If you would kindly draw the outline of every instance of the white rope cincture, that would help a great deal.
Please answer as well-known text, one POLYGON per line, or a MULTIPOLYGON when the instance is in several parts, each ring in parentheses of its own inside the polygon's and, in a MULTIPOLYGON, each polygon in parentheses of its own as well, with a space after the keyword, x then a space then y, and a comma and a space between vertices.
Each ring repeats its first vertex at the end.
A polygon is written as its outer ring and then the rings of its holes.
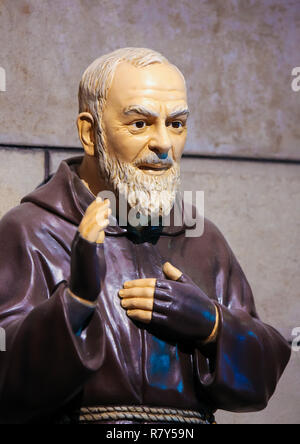
POLYGON ((139 406, 104 406, 102 407, 82 407, 80 410, 79 422, 93 422, 111 420, 140 420, 150 422, 168 422, 175 423, 198 424, 207 424, 211 423, 211 415, 206 415, 196 411, 188 410, 182 410, 171 408, 162 408, 139 406))

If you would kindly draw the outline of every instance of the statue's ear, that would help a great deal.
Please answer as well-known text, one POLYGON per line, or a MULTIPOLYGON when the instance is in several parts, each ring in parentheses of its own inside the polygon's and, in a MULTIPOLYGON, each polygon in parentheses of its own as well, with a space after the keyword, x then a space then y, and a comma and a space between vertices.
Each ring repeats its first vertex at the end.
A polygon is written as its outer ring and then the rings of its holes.
POLYGON ((90 156, 95 156, 95 152, 96 152, 95 148, 94 131, 94 118, 90 113, 86 112, 81 112, 77 118, 77 122, 78 134, 83 147, 86 154, 90 156))

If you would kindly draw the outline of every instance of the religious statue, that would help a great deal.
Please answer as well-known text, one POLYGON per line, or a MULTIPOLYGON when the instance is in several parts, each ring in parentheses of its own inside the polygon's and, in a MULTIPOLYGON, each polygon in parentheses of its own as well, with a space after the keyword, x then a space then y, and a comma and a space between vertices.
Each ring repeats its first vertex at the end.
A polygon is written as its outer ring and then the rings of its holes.
POLYGON ((185 81, 181 72, 158 52, 142 48, 123 48, 98 58, 84 71, 79 88, 78 133, 85 155, 63 161, 51 179, 28 195, 0 221, 0 327, 6 331, 6 351, 0 353, 0 423, 153 423, 208 424, 214 422, 214 413, 218 408, 241 413, 265 408, 290 357, 290 346, 277 331, 259 319, 250 287, 238 262, 223 236, 212 222, 204 218, 202 234, 196 237, 186 235, 188 228, 184 217, 179 225, 174 222, 174 204, 179 188, 180 164, 187 133, 188 107, 185 81), (119 202, 125 202, 126 223, 121 223, 119 202), (170 224, 162 223, 168 216, 170 224))

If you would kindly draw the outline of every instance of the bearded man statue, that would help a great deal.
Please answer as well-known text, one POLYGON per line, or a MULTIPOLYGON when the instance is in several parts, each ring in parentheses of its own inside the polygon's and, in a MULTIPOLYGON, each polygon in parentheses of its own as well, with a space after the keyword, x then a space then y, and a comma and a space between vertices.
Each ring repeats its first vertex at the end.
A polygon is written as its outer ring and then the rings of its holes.
POLYGON ((174 224, 175 200, 179 190, 180 162, 187 135, 188 106, 185 81, 182 73, 161 54, 145 48, 123 48, 96 59, 84 72, 79 89, 78 133, 85 155, 65 160, 50 180, 22 199, 21 203, 0 220, 0 325, 6 333, 6 351, 0 354, 0 422, 5 423, 92 423, 208 424, 214 422, 214 412, 219 409, 241 412, 259 410, 265 408, 290 357, 290 349, 286 341, 276 330, 262 322, 258 316, 250 286, 233 253, 221 233, 211 221, 204 219, 202 236, 188 237, 186 221, 174 224), (129 217, 121 224, 120 201, 125 201, 126 215, 134 211, 140 223, 134 225, 129 217), (164 217, 169 217, 169 225, 162 222, 164 217), (111 198, 103 198, 103 193, 110 193, 111 198), (152 224, 152 215, 158 223, 152 224))

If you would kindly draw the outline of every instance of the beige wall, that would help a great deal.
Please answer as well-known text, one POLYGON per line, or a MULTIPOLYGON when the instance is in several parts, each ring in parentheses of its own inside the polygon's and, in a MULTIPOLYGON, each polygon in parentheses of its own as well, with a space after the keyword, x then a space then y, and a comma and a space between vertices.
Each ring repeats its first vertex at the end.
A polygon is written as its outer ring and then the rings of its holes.
POLYGON ((6 94, 1 93, 1 128, 0 143, 63 146, 79 146, 73 125, 77 110, 76 96, 78 83, 83 71, 93 59, 107 52, 123 46, 146 46, 160 51, 181 68, 187 79, 191 112, 191 130, 187 146, 187 151, 201 153, 271 157, 300 158, 299 147, 300 94, 291 90, 291 72, 293 67, 299 66, 300 4, 297 0, 72 0, 0 0, 0 30, 1 52, 0 64, 6 71, 6 94))
MULTIPOLYGON (((207 155, 213 158, 184 158, 182 164, 182 189, 205 191, 205 213, 222 231, 238 258, 252 287, 260 317, 281 331, 290 340, 292 329, 300 325, 300 280, 299 276, 300 218, 300 169, 299 140, 300 94, 291 90, 291 69, 299 65, 300 5, 299 0, 147 0, 48 0, 0 0, 0 38, 1 44, 0 65, 6 69, 6 92, 0 92, 0 217, 17 203, 22 196, 41 183, 45 174, 45 150, 50 154, 50 171, 55 171, 61 159, 75 155, 79 152, 62 148, 79 147, 74 121, 77 113, 77 86, 82 72, 94 58, 104 53, 123 46, 146 46, 159 50, 182 69, 188 83, 190 108, 192 113, 186 151, 195 155, 207 155), (294 163, 258 161, 262 158, 294 160, 294 163), (254 160, 224 160, 223 156, 249 157, 254 160)), ((300 352, 293 352, 291 361, 268 407, 262 412, 247 414, 217 413, 219 423, 300 423, 300 352)))

